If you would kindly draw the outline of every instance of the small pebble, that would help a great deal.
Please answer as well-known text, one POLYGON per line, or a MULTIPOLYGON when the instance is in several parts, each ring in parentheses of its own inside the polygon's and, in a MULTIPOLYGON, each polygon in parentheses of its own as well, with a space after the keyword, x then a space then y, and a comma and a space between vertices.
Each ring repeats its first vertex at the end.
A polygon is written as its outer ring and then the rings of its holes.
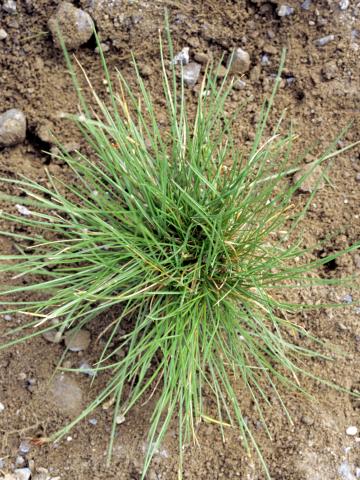
POLYGON ((105 43, 100 43, 100 48, 99 47, 98 45, 95 49, 95 52, 98 53, 100 52, 100 49, 101 49, 103 53, 105 53, 109 51, 110 49, 109 45, 105 43))
POLYGON ((181 65, 185 65, 189 63, 189 47, 184 47, 179 53, 175 55, 174 59, 172 60, 171 64, 176 65, 180 64, 181 65))
POLYGON ((310 426, 314 424, 314 420, 310 417, 306 415, 302 416, 301 419, 302 423, 308 426, 310 426))
POLYGON ((351 294, 347 294, 342 297, 341 301, 346 304, 351 304, 353 302, 353 298, 351 294))
POLYGON ((201 65, 197 63, 193 62, 192 62, 190 63, 189 63, 183 67, 183 77, 184 81, 187 86, 192 87, 197 83, 200 73, 201 69, 201 65))
POLYGON ((56 330, 49 330, 51 331, 44 332, 42 335, 43 338, 47 341, 51 343, 60 343, 61 339, 62 340, 62 333, 56 330))
POLYGON ((267 54, 263 54, 261 58, 261 65, 266 66, 270 64, 270 60, 268 55, 267 54))
POLYGON ((291 86, 295 81, 296 80, 295 77, 291 76, 289 77, 287 77, 286 80, 286 84, 289 86, 291 86))
POLYGON ((85 350, 89 347, 91 338, 88 330, 83 329, 77 330, 79 329, 70 329, 65 335, 65 345, 70 351, 77 352, 85 350))
POLYGON ((248 71, 250 67, 250 58, 249 53, 240 48, 237 48, 229 58, 228 61, 227 66, 230 70, 230 72, 234 74, 239 73, 244 73, 248 71))
POLYGON ((8 13, 11 14, 16 14, 17 8, 16 1, 12 0, 5 0, 3 4, 3 10, 8 13))
POLYGON ((16 457, 15 462, 16 465, 19 466, 23 465, 25 463, 25 459, 21 456, 20 455, 16 457))
POLYGON ((31 212, 26 206, 17 204, 15 206, 20 214, 24 216, 31 216, 31 212))
POLYGON ((116 424, 120 424, 124 423, 126 419, 124 415, 118 415, 115 419, 116 424))
POLYGON ((0 469, 3 469, 5 467, 5 463, 3 459, 1 457, 0 460, 0 469))
POLYGON ((280 5, 277 10, 277 13, 279 17, 283 17, 292 15, 294 12, 294 8, 287 5, 280 5))
POLYGON ((26 132, 26 119, 22 111, 17 109, 9 109, 0 115, 0 146, 12 146, 22 142, 25 140, 26 132))
POLYGON ((321 47, 326 45, 335 39, 335 35, 331 34, 320 38, 315 41, 316 46, 321 47))
POLYGON ((0 413, 4 411, 5 409, 5 408, 4 404, 0 402, 0 413))
POLYGON ((350 1, 351 0, 340 0, 339 4, 340 10, 344 11, 345 10, 349 7, 350 1))
POLYGON ((7 33, 4 29, 0 28, 0 41, 4 40, 6 39, 8 35, 7 33))
POLYGON ((5 315, 4 316, 4 320, 7 321, 12 321, 12 316, 8 314, 7 314, 5 315))
POLYGON ((88 362, 84 361, 80 364, 79 368, 81 372, 82 373, 90 377, 94 377, 96 375, 96 371, 93 369, 91 367, 88 362))
POLYGON ((233 88, 236 90, 243 90, 246 86, 246 82, 240 79, 234 82, 233 88))
POLYGON ((20 452, 24 454, 27 454, 30 450, 31 449, 30 445, 27 441, 23 441, 20 443, 19 450, 20 452))
POLYGON ((98 422, 96 418, 92 418, 88 420, 90 421, 89 422, 90 424, 95 426, 95 424, 96 426, 98 422))
POLYGON ((348 426, 346 430, 346 434, 349 436, 356 436, 358 432, 358 428, 355 426, 348 426))
POLYGON ((310 9, 312 0, 303 0, 305 1, 301 4, 301 8, 304 10, 308 10, 310 9))

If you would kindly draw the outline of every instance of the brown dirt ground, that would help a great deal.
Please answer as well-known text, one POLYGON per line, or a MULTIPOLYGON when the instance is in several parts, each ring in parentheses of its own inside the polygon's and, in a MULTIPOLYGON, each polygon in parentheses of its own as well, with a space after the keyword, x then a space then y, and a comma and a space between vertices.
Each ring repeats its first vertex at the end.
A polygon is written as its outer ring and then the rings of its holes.
MULTIPOLYGON (((271 87, 271 77, 276 71, 282 46, 288 49, 283 85, 277 98, 273 114, 274 118, 286 109, 286 119, 292 121, 298 137, 296 149, 315 143, 319 151, 353 120, 352 126, 341 141, 345 145, 359 138, 360 78, 359 74, 360 4, 354 0, 346 11, 340 11, 337 0, 313 0, 309 10, 301 10, 300 2, 288 1, 296 10, 291 17, 279 18, 276 13, 276 1, 248 0, 170 1, 81 0, 74 3, 88 11, 94 18, 102 40, 111 47, 106 56, 111 70, 120 69, 129 80, 133 79, 129 52, 134 51, 161 112, 163 100, 158 78, 158 29, 162 26, 164 6, 169 9, 171 27, 177 51, 189 45, 192 54, 206 52, 218 59, 240 45, 251 54, 252 68, 244 77, 246 88, 232 95, 230 109, 245 101, 246 106, 239 120, 239 139, 246 146, 251 140, 259 106, 271 87), (333 33, 336 39, 320 49, 315 44, 315 39, 333 33), (263 52, 269 52, 270 65, 261 66, 260 59, 263 52)), ((0 10, 0 27, 7 29, 8 37, 0 46, 0 112, 10 108, 22 108, 28 119, 27 139, 24 144, 0 150, 0 174, 11 176, 22 174, 46 183, 46 167, 55 175, 70 178, 66 167, 53 161, 41 151, 48 146, 38 139, 38 129, 49 124, 64 142, 79 140, 61 117, 62 112, 76 112, 76 98, 61 54, 55 49, 47 27, 47 20, 59 2, 52 0, 18 0, 18 14, 11 16, 0 10)), ((353 424, 360 427, 359 404, 351 401, 349 395, 306 382, 306 386, 316 395, 316 402, 309 402, 291 393, 283 394, 294 423, 289 423, 274 399, 274 408, 266 412, 273 439, 267 438, 244 392, 244 404, 249 420, 255 429, 273 478, 277 480, 353 480, 360 465, 360 442, 345 434, 346 427, 353 424)), ((49 344, 42 337, 0 353, 0 401, 7 407, 0 415, 0 456, 5 462, 4 472, 11 471, 21 439, 54 431, 66 422, 67 417, 55 410, 48 400, 48 381, 63 352, 63 346, 49 344), (35 379, 36 383, 29 388, 28 379, 35 379)), ((48 468, 62 479, 138 479, 145 442, 146 426, 151 405, 134 409, 121 427, 116 439, 114 459, 110 468, 104 467, 111 413, 100 409, 92 415, 99 421, 93 426, 86 420, 73 429, 71 441, 61 441, 58 445, 31 449, 26 458, 31 466, 48 468)), ((359 148, 336 158, 330 174, 331 181, 319 193, 303 226, 305 244, 315 242, 330 233, 336 235, 331 248, 345 247, 358 240, 360 231, 359 186, 356 177, 360 171, 359 148)), ((204 480, 226 479, 261 480, 264 475, 256 459, 245 456, 237 430, 227 430, 225 443, 214 426, 202 424, 197 432, 201 447, 189 445, 185 453, 185 478, 204 480)), ((314 360, 307 367, 349 389, 359 383, 360 316, 351 308, 346 311, 323 311, 297 319, 315 334, 342 347, 349 355, 329 364, 314 360)), ((176 430, 174 426, 154 461, 148 479, 173 480, 177 479, 176 430)), ((100 91, 103 87, 101 69, 93 42, 77 50, 77 56, 100 91)), ((322 288, 303 293, 303 300, 324 302, 350 292, 356 301, 360 299, 359 292, 350 288, 339 291, 322 288)), ((334 264, 331 275, 342 276, 355 273, 360 266, 354 254, 349 254, 334 264)), ((94 344, 89 351, 81 355, 69 352, 67 359, 75 366, 82 357, 91 363, 99 347, 94 344)), ((88 377, 74 376, 89 401, 100 384, 90 390, 88 377)), ((11 251, 11 242, 3 240, 3 250, 11 251)), ((9 324, 0 318, 0 329, 6 328, 9 324)), ((19 316, 13 319, 13 324, 23 321, 19 316)))

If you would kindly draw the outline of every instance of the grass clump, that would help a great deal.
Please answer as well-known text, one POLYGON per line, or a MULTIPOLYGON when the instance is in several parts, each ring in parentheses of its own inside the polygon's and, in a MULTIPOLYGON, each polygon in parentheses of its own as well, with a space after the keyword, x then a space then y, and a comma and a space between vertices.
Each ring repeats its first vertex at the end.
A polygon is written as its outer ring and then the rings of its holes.
MULTIPOLYGON (((82 114, 71 117, 92 152, 68 154, 62 146, 59 157, 67 163, 78 180, 71 185, 50 177, 52 187, 48 188, 25 178, 14 180, 4 179, 27 195, 9 199, 28 207, 28 216, 2 212, 2 218, 31 229, 32 234, 1 232, 15 238, 22 247, 18 255, 1 255, 1 271, 30 280, 27 285, 4 287, 1 292, 4 313, 23 311, 36 318, 25 326, 34 328, 20 339, 28 338, 54 328, 53 319, 58 319, 57 329, 62 333, 71 328, 82 328, 101 314, 120 305, 121 313, 106 328, 106 345, 99 361, 94 366, 96 373, 109 372, 109 380, 106 387, 78 418, 61 431, 60 436, 104 401, 113 401, 114 417, 109 450, 115 437, 116 418, 129 412, 136 403, 153 395, 156 399, 150 425, 144 474, 172 419, 178 418, 180 457, 184 445, 196 436, 197 423, 202 420, 213 421, 223 429, 229 424, 239 427, 245 447, 253 446, 259 453, 267 475, 267 469, 241 407, 237 385, 241 384, 252 398, 262 420, 262 403, 268 403, 268 391, 272 390, 286 410, 278 386, 302 391, 300 376, 312 374, 303 370, 301 358, 323 355, 308 345, 321 343, 297 323, 289 320, 289 314, 314 306, 290 303, 283 300, 282 289, 306 287, 317 283, 307 275, 341 253, 311 261, 299 238, 285 244, 273 235, 284 228, 293 230, 303 217, 306 209, 296 213, 291 203, 293 195, 306 176, 293 185, 286 178, 298 168, 291 161, 292 134, 280 136, 278 123, 269 138, 264 139, 264 132, 280 77, 279 71, 272 95, 264 104, 250 152, 241 151, 233 131, 233 120, 223 114, 231 83, 225 78, 220 84, 210 70, 202 83, 194 117, 189 117, 182 80, 177 79, 175 71, 162 57, 162 76, 169 128, 159 126, 152 99, 136 68, 138 92, 133 91, 118 71, 116 88, 112 83, 102 54, 102 60, 109 91, 109 101, 103 101, 91 87, 97 113, 86 103, 69 58, 65 55, 79 96, 82 114), (127 353, 120 360, 111 346, 127 318, 132 318, 132 328, 122 336, 118 349, 127 353), (204 408, 203 395, 212 394, 217 406, 217 418, 204 408), (16 302, 7 298, 21 293, 16 302)), ((333 153, 333 145, 313 165, 320 165, 346 149, 333 153)), ((318 279, 318 283, 332 282, 318 279)))

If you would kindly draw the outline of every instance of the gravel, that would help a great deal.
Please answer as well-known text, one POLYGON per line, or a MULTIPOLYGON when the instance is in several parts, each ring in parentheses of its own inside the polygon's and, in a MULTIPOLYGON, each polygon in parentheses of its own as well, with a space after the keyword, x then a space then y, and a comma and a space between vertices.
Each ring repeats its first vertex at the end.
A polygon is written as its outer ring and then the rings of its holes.
POLYGON ((25 116, 21 110, 13 108, 15 109, 10 109, 1 114, 0 115, 0 146, 12 146, 20 143, 24 141, 26 136, 26 120, 25 116))
POLYGON ((0 402, 0 413, 2 413, 5 409, 5 408, 4 404, 0 402))
POLYGON ((7 33, 4 29, 0 28, 0 41, 4 40, 6 39, 8 35, 7 33))

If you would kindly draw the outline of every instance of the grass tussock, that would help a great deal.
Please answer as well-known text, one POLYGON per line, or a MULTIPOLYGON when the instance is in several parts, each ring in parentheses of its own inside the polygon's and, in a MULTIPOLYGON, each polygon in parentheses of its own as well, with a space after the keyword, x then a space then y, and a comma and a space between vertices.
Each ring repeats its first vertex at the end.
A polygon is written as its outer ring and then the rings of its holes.
MULTIPOLYGON (((293 313, 316 306, 289 303, 284 300, 284 290, 334 282, 308 275, 341 253, 313 261, 294 234, 306 211, 295 211, 291 199, 310 171, 296 183, 289 182, 289 176, 298 169, 292 161, 293 134, 280 135, 280 120, 266 139, 264 134, 269 114, 281 76, 279 71, 272 94, 264 103, 251 149, 246 152, 241 149, 233 128, 234 118, 227 118, 223 111, 232 85, 229 78, 219 81, 210 68, 201 85, 195 115, 190 118, 183 83, 168 60, 162 57, 162 78, 169 128, 160 128, 152 98, 135 66, 138 90, 133 92, 119 71, 113 86, 104 58, 101 54, 109 95, 104 102, 90 85, 97 114, 86 102, 67 53, 67 62, 79 96, 82 114, 71 117, 92 153, 87 155, 79 151, 69 155, 60 145, 59 157, 66 162, 77 180, 72 185, 50 177, 50 188, 24 178, 15 180, 3 179, 27 195, 9 200, 26 206, 28 215, 1 213, 2 219, 30 229, 29 234, 1 232, 15 239, 20 253, 1 256, 1 270, 17 279, 26 277, 27 285, 3 287, 1 293, 3 313, 22 311, 33 317, 30 333, 20 332, 20 337, 11 342, 3 341, 3 347, 55 328, 62 334, 69 328, 81 328, 96 320, 101 313, 120 306, 121 314, 107 326, 105 347, 94 368, 98 375, 109 372, 107 386, 79 417, 59 433, 64 435, 78 421, 105 401, 113 401, 114 417, 110 443, 110 451, 116 431, 116 417, 128 414, 135 404, 154 395, 156 400, 150 423, 144 474, 171 421, 178 420, 180 462, 184 444, 195 438, 198 421, 215 421, 223 431, 229 425, 238 427, 246 448, 253 447, 258 451, 267 476, 267 469, 241 407, 239 385, 247 390, 262 421, 262 408, 271 389, 286 412, 278 386, 301 391, 301 376, 313 374, 304 370, 302 359, 322 355, 316 348, 322 343, 294 321, 293 313), (133 321, 133 328, 123 336, 117 349, 110 348, 127 318, 133 321), (212 416, 203 405, 204 392, 213 396, 217 406, 217 416, 212 416), (288 230, 290 241, 281 241, 276 233, 288 230), (126 351, 124 358, 116 357, 117 350, 126 351), (16 301, 6 299, 19 295, 16 301)), ((334 143, 313 165, 326 164, 349 147, 334 152, 334 143)))

